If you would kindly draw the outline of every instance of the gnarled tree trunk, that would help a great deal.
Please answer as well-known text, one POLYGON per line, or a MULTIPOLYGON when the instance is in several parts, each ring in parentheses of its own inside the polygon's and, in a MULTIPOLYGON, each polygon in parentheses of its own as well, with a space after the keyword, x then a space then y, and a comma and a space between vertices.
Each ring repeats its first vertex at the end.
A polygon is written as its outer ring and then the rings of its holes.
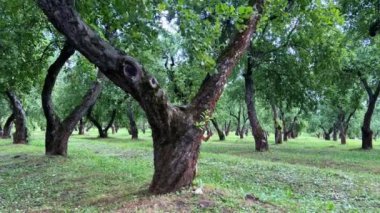
POLYGON ((16 144, 27 144, 28 142, 28 138, 26 120, 25 112, 21 103, 17 96, 11 91, 7 91, 6 94, 8 97, 10 101, 14 117, 15 133, 14 131, 13 138, 13 143, 16 144))
POLYGON ((247 20, 245 29, 241 32, 237 33, 216 61, 215 73, 206 77, 197 93, 189 105, 185 107, 176 107, 169 103, 168 99, 155 78, 150 75, 135 59, 118 50, 103 40, 84 23, 74 9, 74 0, 65 1, 57 0, 38 0, 38 4, 50 21, 75 47, 79 51, 94 64, 112 81, 135 99, 145 112, 152 130, 154 153, 154 174, 150 189, 151 193, 158 194, 171 192, 190 185, 195 176, 200 144, 203 136, 203 129, 196 125, 203 120, 205 114, 211 115, 215 109, 216 103, 220 97, 227 82, 227 78, 231 75, 234 67, 245 52, 254 33, 263 11, 264 0, 249 1, 255 9, 252 17, 247 20))
POLYGON ((67 42, 66 42, 57 59, 49 68, 45 80, 41 96, 42 96, 42 105, 46 120, 45 145, 45 149, 46 155, 58 155, 67 156, 68 140, 78 122, 79 122, 86 113, 90 106, 94 104, 101 91, 101 82, 96 81, 84 97, 81 103, 62 121, 55 112, 51 96, 59 73, 66 62, 75 52, 74 48, 67 42))
POLYGON ((87 116, 88 120, 94 124, 94 126, 98 129, 99 137, 100 138, 108 138, 108 131, 111 127, 115 119, 116 115, 116 110, 113 110, 109 121, 105 128, 103 128, 102 124, 94 117, 92 115, 92 111, 93 107, 92 105, 88 111, 87 116))

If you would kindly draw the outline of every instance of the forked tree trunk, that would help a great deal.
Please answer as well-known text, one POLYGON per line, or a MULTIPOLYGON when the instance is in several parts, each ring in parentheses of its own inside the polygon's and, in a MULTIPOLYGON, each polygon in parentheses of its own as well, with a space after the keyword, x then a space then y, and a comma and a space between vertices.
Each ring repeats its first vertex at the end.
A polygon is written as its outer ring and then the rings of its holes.
POLYGON ((71 113, 62 121, 55 112, 51 96, 59 73, 66 62, 75 52, 74 48, 67 42, 66 42, 57 59, 49 68, 45 80, 41 96, 42 96, 42 105, 46 120, 45 145, 45 149, 46 155, 60 155, 65 156, 67 155, 68 141, 77 124, 86 113, 90 106, 94 104, 101 91, 101 82, 96 81, 88 91, 79 105, 75 107, 71 113))
POLYGON ((79 121, 79 129, 78 127, 79 131, 79 135, 84 135, 85 133, 85 125, 82 117, 79 121))
POLYGON ((203 129, 196 126, 203 120, 205 114, 211 116, 233 69, 246 50, 263 12, 264 0, 250 1, 255 11, 246 23, 246 27, 242 32, 238 32, 216 61, 215 72, 207 75, 197 93, 189 105, 185 107, 176 107, 169 103, 168 98, 159 86, 157 80, 153 77, 133 58, 118 50, 103 40, 84 23, 74 9, 74 0, 65 1, 57 0, 38 0, 38 4, 53 25, 71 41, 75 47, 79 51, 102 71, 108 78, 133 97, 140 105, 145 112, 152 130, 154 153, 154 174, 150 189, 150 193, 159 194, 172 192, 186 186, 190 186, 195 176, 200 144, 203 137, 203 129))
POLYGON ((211 121, 215 128, 218 134, 219 138, 220 141, 224 141, 225 140, 225 136, 223 131, 220 129, 218 124, 215 118, 213 119, 211 119, 211 121))
POLYGON ((130 106, 129 106, 127 110, 128 120, 129 118, 129 123, 130 133, 132 138, 130 139, 134 140, 137 140, 138 138, 138 130, 137 126, 132 109, 130 106))
POLYGON ((108 131, 111 127, 115 119, 116 115, 116 110, 113 110, 109 121, 106 127, 104 129, 101 123, 94 117, 92 116, 92 112, 93 106, 91 106, 88 111, 87 116, 88 120, 94 124, 94 125, 98 130, 99 138, 108 138, 108 131))
POLYGON ((2 136, 2 138, 6 139, 11 137, 11 131, 14 119, 15 118, 13 112, 7 119, 5 124, 4 125, 2 136))
POLYGON ((21 103, 17 96, 11 91, 7 91, 6 94, 7 95, 9 99, 11 104, 14 117, 15 132, 13 134, 13 143, 16 144, 27 144, 28 142, 28 138, 26 120, 25 112, 21 103))
POLYGON ((346 116, 347 113, 342 110, 339 113, 339 117, 338 115, 339 121, 340 126, 339 124, 340 135, 341 143, 342 145, 346 144, 347 131, 349 126, 349 123, 352 117, 356 111, 356 107, 352 112, 348 114, 347 119, 346 116))

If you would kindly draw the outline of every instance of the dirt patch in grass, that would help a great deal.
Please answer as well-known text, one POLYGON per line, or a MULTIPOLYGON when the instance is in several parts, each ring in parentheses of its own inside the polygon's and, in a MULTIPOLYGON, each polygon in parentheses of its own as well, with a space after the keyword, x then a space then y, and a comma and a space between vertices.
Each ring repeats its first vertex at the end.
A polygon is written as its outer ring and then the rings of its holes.
POLYGON ((188 190, 180 192, 181 193, 162 195, 148 195, 146 192, 145 195, 122 205, 122 207, 116 211, 120 213, 139 212, 201 212, 223 212, 227 213, 232 212, 251 212, 257 210, 263 210, 269 212, 286 212, 272 204, 262 201, 258 198, 252 199, 243 197, 237 200, 237 203, 229 203, 228 200, 232 195, 222 190, 209 188, 204 188, 202 194, 195 194, 193 190, 188 190))

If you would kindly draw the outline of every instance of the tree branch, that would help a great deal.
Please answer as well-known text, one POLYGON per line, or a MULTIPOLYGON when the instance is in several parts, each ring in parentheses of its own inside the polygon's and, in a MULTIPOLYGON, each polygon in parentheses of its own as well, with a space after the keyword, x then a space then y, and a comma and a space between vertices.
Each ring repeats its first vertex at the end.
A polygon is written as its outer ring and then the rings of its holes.
POLYGON ((232 72, 234 67, 239 60, 245 52, 250 43, 253 34, 256 30, 258 22, 260 19, 263 12, 264 0, 256 0, 253 4, 254 9, 256 9, 255 13, 252 16, 247 22, 247 28, 242 32, 237 34, 236 36, 229 45, 222 53, 219 57, 216 62, 216 67, 217 73, 211 76, 206 77, 206 78, 203 82, 199 91, 194 98, 191 103, 191 107, 198 112, 195 116, 195 120, 201 119, 201 113, 202 113, 208 110, 211 112, 215 109, 217 101, 222 93, 228 78, 232 72))
POLYGON ((47 72, 47 76, 46 76, 42 92, 42 107, 48 124, 56 123, 60 123, 60 120, 58 116, 55 112, 54 110, 54 106, 51 98, 53 89, 59 73, 64 65, 73 54, 74 54, 75 50, 68 42, 65 42, 64 46, 55 62, 50 66, 47 72))
POLYGON ((64 128, 69 129, 73 129, 77 122, 72 122, 78 120, 82 118, 87 112, 90 107, 95 104, 96 101, 100 94, 102 89, 102 85, 101 81, 103 78, 103 74, 100 73, 102 72, 98 72, 98 76, 97 78, 91 87, 87 92, 79 105, 77 105, 73 111, 66 117, 62 123, 64 128))
POLYGON ((367 93, 370 98, 372 98, 373 94, 373 92, 369 85, 368 84, 367 80, 365 79, 360 71, 358 71, 357 74, 361 82, 367 93))

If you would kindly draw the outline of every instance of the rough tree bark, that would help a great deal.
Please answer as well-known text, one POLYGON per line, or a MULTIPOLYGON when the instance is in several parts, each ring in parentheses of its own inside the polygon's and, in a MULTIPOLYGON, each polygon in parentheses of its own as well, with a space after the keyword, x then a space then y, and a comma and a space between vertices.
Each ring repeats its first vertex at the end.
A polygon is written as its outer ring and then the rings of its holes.
POLYGON ((92 116, 92 112, 93 106, 91 106, 88 111, 87 116, 88 120, 93 123, 94 126, 98 129, 99 137, 100 138, 108 138, 108 132, 112 125, 116 117, 116 109, 112 111, 112 113, 109 121, 107 125, 103 128, 102 124, 94 117, 92 116))
POLYGON ((64 65, 70 57, 74 54, 75 50, 67 41, 64 46, 55 62, 48 69, 43 88, 41 96, 42 98, 42 105, 46 120, 45 145, 45 151, 46 155, 58 155, 67 156, 67 148, 68 140, 78 122, 86 113, 90 106, 94 104, 101 91, 101 83, 98 81, 94 82, 91 88, 87 92, 82 101, 64 120, 61 120, 55 111, 52 99, 52 93, 59 73, 64 65))
POLYGON ((11 137, 11 131, 12 127, 15 117, 13 113, 7 118, 7 119, 4 125, 2 136, 2 138, 6 139, 11 137))
POLYGON ((14 117, 15 132, 13 134, 13 143, 16 144, 27 144, 28 142, 28 136, 27 132, 26 119, 25 112, 21 103, 18 97, 11 91, 7 91, 6 94, 9 99, 13 113, 14 117))
POLYGON ((277 121, 279 121, 278 115, 278 111, 276 105, 272 103, 271 104, 272 111, 273 113, 273 117, 275 136, 275 144, 282 144, 282 129, 281 124, 277 121))
POLYGON ((138 129, 134 116, 133 112, 131 107, 129 106, 127 110, 127 113, 129 121, 129 129, 131 136, 132 140, 137 140, 138 138, 138 129))
POLYGON ((247 112, 249 121, 252 131, 253 136, 255 141, 255 147, 256 151, 267 151, 269 147, 267 139, 264 131, 260 124, 257 114, 255 106, 255 90, 254 81, 252 77, 253 71, 254 66, 253 49, 251 46, 248 54, 246 72, 244 75, 245 83, 245 100, 247 107, 247 112))
POLYGON ((225 140, 225 136, 224 133, 220 128, 215 118, 211 119, 211 121, 217 131, 219 138, 220 141, 224 141, 225 140))
POLYGON ((362 83, 362 84, 366 91, 368 96, 368 104, 367 109, 364 116, 362 125, 361 129, 362 135, 362 149, 366 149, 365 150, 374 148, 373 147, 372 142, 373 136, 373 132, 371 129, 371 122, 374 111, 376 104, 376 102, 379 96, 380 90, 380 81, 377 82, 377 85, 375 91, 372 90, 368 84, 367 80, 364 78, 360 72, 358 72, 358 75, 362 83))
POLYGON ((216 61, 216 73, 207 75, 197 93, 189 105, 185 106, 174 106, 169 103, 168 99, 155 78, 150 75, 135 59, 118 50, 103 40, 83 22, 74 8, 74 0, 38 0, 38 4, 50 21, 75 47, 79 51, 94 64, 112 81, 136 100, 145 112, 152 130, 154 153, 154 175, 149 189, 151 193, 158 194, 171 192, 190 185, 196 174, 196 168, 200 145, 204 130, 196 125, 204 119, 204 114, 212 114, 227 82, 227 78, 230 76, 235 66, 245 52, 254 33, 263 11, 264 0, 259 0, 250 2, 255 10, 251 18, 247 20, 245 29, 241 32, 237 33, 216 61))

